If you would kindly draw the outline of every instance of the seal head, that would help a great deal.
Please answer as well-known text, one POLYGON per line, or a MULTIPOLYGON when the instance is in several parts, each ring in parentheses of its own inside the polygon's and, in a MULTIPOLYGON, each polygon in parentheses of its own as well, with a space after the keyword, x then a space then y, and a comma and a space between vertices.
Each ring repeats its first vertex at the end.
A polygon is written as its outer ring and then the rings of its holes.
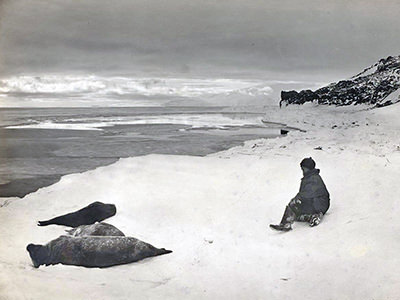
POLYGON ((35 268, 38 268, 39 266, 47 263, 49 256, 48 252, 45 246, 32 244, 29 244, 26 249, 27 249, 31 258, 33 264, 35 268))

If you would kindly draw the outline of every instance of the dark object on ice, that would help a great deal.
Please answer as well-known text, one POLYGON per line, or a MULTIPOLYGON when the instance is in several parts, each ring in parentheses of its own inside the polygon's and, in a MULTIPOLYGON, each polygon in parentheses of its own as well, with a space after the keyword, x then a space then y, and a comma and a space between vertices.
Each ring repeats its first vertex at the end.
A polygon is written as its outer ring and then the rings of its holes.
POLYGON ((124 233, 114 226, 110 224, 101 222, 102 223, 97 223, 89 225, 82 225, 78 227, 72 229, 66 230, 67 233, 75 237, 90 236, 125 236, 124 233))
POLYGON ((95 202, 77 211, 60 216, 54 218, 46 221, 39 221, 37 226, 45 226, 53 224, 56 225, 62 225, 72 227, 77 227, 81 225, 88 225, 96 223, 94 222, 99 222, 108 218, 116 214, 116 208, 114 204, 106 204, 99 202, 95 202))
POLYGON ((286 281, 290 280, 290 278, 280 278, 280 280, 286 281))
POLYGON ((285 126, 280 130, 284 130, 288 132, 291 130, 294 130, 302 132, 306 132, 307 131, 296 127, 287 126, 286 124, 285 124, 274 122, 269 121, 262 119, 261 122, 269 126, 271 125, 276 126, 276 125, 281 126, 285 126))
POLYGON ((400 89, 400 56, 390 56, 385 59, 381 59, 376 63, 349 79, 330 84, 314 91, 309 90, 293 91, 281 91, 281 101, 290 104, 303 104, 307 102, 316 102, 319 104, 336 105, 341 106, 355 104, 369 104, 378 107, 383 107, 400 101, 400 98, 394 92, 400 89))
POLYGON ((285 135, 290 131, 282 129, 281 129, 280 131, 281 135, 285 135))
POLYGON ((107 267, 135 262, 148 257, 156 256, 171 253, 171 250, 159 249, 149 244, 132 237, 104 236, 76 237, 62 236, 44 245, 29 244, 27 248, 33 264, 36 269, 41 265, 52 265, 59 264, 72 265, 88 267, 107 267))
POLYGON ((315 146, 314 150, 322 150, 324 149, 320 146, 316 147, 315 146))
POLYGON ((299 192, 289 203, 286 207, 284 214, 280 223, 276 225, 271 224, 270 227, 277 230, 289 231, 294 221, 308 222, 311 227, 318 225, 321 221, 323 216, 329 208, 330 204, 330 195, 322 179, 319 174, 319 169, 315 169, 315 162, 311 157, 303 159, 300 165, 303 172, 303 178, 302 178, 299 192))

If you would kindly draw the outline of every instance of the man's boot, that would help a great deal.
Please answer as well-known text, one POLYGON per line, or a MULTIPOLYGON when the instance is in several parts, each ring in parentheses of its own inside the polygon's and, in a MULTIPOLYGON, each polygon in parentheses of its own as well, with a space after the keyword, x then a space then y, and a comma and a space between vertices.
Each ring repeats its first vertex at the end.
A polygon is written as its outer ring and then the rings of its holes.
POLYGON ((311 217, 310 222, 309 220, 309 225, 312 227, 316 226, 321 222, 323 215, 323 213, 321 212, 317 214, 313 214, 311 217))
POLYGON ((288 206, 286 206, 285 212, 279 225, 271 224, 270 225, 271 228, 276 230, 283 231, 289 231, 292 229, 291 225, 292 225, 295 219, 296 215, 292 209, 288 206))

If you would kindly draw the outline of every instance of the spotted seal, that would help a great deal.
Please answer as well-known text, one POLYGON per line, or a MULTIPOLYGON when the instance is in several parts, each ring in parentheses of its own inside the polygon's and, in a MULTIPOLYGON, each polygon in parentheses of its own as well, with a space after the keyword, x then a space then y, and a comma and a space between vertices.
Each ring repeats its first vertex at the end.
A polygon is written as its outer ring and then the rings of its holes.
POLYGON ((82 225, 78 227, 71 229, 65 231, 70 235, 75 237, 88 236, 125 236, 124 233, 114 226, 112 225, 107 223, 101 222, 102 223, 97 223, 89 225, 82 225))
POLYGON ((26 248, 30 255, 34 267, 37 268, 41 265, 52 265, 59 264, 72 265, 88 267, 107 267, 135 262, 146 258, 170 253, 173 251, 162 248, 160 249, 142 241, 132 237, 108 236, 72 237, 63 235, 56 239, 51 241, 45 245, 41 245, 29 244, 26 248))

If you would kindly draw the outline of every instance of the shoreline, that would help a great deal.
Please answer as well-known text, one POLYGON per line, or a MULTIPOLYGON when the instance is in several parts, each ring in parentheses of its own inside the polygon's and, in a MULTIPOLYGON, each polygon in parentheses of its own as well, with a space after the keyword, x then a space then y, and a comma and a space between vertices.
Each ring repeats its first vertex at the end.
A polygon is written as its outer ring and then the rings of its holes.
MULTIPOLYGON (((57 183, 65 176, 82 173, 90 171, 113 164, 124 158, 136 157, 155 154, 166 155, 186 155, 196 157, 202 157, 225 151, 233 147, 243 146, 248 140, 241 142, 231 142, 230 148, 226 148, 220 145, 218 149, 212 151, 204 154, 193 154, 183 153, 177 154, 167 153, 163 154, 159 153, 149 153, 126 157, 117 157, 101 158, 105 162, 100 162, 100 158, 93 157, 74 157, 75 159, 86 160, 87 166, 77 167, 69 172, 65 172, 54 174, 48 174, 38 175, 34 177, 18 178, 12 179, 0 184, 0 199, 15 198, 21 199, 30 194, 37 192, 40 188, 45 188, 57 183)), ((89 137, 97 133, 98 132, 87 131, 82 132, 78 132, 89 137)), ((49 130, 51 129, 27 129, 24 131, 39 132, 49 130)), ((116 130, 123 127, 130 128, 126 125, 117 125, 119 126, 114 126, 116 130)), ((66 133, 64 135, 68 136, 71 130, 60 130, 66 133)), ((35 152, 35 158, 38 157, 40 149, 35 152)), ((32 144, 28 151, 32 153, 32 144)), ((19 152, 24 152, 25 150, 18 149, 19 152)), ((19 129, 9 129, 12 130, 21 130, 19 129)), ((55 136, 57 134, 50 134, 55 136)))

